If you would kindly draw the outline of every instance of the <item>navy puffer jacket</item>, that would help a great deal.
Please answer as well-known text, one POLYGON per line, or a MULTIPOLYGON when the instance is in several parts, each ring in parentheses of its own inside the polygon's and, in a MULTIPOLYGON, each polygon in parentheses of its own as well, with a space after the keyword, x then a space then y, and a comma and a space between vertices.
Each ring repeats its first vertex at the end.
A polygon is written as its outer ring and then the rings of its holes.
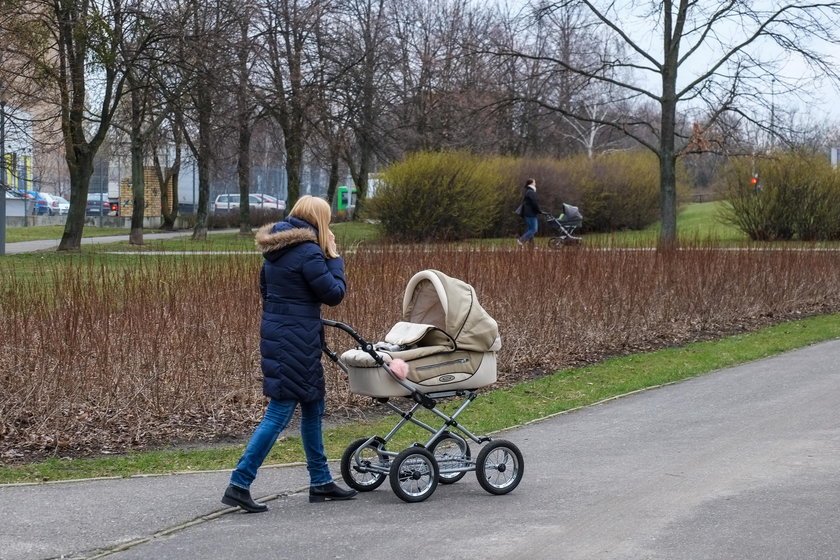
POLYGON ((260 347, 264 395, 276 399, 293 399, 304 403, 325 397, 325 387, 321 357, 323 334, 320 310, 322 304, 334 306, 341 302, 345 294, 344 264, 341 258, 327 259, 317 242, 317 230, 308 222, 289 216, 285 221, 263 227, 257 232, 255 242, 264 255, 260 284, 263 301, 263 311, 260 332, 261 340, 260 347))
POLYGON ((542 212, 539 206, 536 191, 537 190, 531 187, 526 187, 524 191, 523 206, 523 217, 534 217, 539 216, 542 212))

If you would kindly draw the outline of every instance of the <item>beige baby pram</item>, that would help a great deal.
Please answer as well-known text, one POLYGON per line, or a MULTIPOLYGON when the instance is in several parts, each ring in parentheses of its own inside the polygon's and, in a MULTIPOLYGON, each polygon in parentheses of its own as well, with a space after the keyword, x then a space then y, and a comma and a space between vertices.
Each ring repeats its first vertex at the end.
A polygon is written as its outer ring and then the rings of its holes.
POLYGON ((388 475, 394 494, 408 502, 417 502, 427 499, 435 490, 438 483, 449 484, 459 481, 468 471, 474 471, 481 486, 491 494, 504 494, 513 490, 522 478, 524 465, 521 451, 511 442, 476 436, 456 420, 477 395, 474 390, 496 382, 496 352, 501 346, 497 324, 479 304, 473 286, 435 270, 425 270, 414 275, 407 285, 403 301, 403 320, 393 326, 382 342, 371 344, 346 324, 323 319, 323 324, 345 330, 359 345, 339 356, 325 345, 324 352, 348 374, 351 392, 366 395, 390 408, 400 416, 399 422, 387 435, 358 439, 348 446, 341 460, 341 471, 346 483, 359 491, 374 491, 388 475), (410 422, 431 433, 431 437, 424 443, 419 442, 398 453, 386 449, 400 428, 410 422), (450 417, 436 407, 437 400, 449 397, 461 397, 466 400, 450 417), (435 428, 415 418, 415 412, 425 407, 443 421, 442 427, 435 428), (390 365, 398 358, 409 366, 404 379, 394 373, 390 365), (389 401, 395 397, 406 397, 414 402, 406 411, 389 401), (474 461, 467 439, 483 446, 474 461))

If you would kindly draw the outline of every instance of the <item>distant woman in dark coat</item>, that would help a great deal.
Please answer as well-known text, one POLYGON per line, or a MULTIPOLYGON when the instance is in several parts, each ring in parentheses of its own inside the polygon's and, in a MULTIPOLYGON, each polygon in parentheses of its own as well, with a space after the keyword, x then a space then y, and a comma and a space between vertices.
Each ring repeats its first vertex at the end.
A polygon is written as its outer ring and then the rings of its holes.
POLYGON ((524 189, 524 195, 522 205, 522 216, 526 224, 526 231, 517 241, 520 246, 524 246, 525 243, 529 242, 533 243, 532 239, 536 234, 538 230, 538 217, 542 212, 539 206, 536 191, 536 181, 530 177, 526 182, 524 189))
POLYGON ((329 228, 331 214, 329 204, 321 198, 302 196, 295 205, 286 220, 259 229, 254 240, 265 256, 259 279, 263 305, 260 346, 264 393, 270 400, 263 419, 254 432, 231 478, 222 500, 227 505, 240 507, 249 512, 267 511, 267 506, 252 499, 249 488, 262 464, 282 430, 287 426, 297 406, 301 408, 301 436, 310 477, 310 502, 320 502, 327 499, 340 500, 352 498, 357 492, 341 488, 333 482, 324 451, 321 420, 325 404, 325 386, 321 357, 323 334, 320 311, 322 303, 335 307, 345 296, 344 260, 337 254, 334 235, 329 228))

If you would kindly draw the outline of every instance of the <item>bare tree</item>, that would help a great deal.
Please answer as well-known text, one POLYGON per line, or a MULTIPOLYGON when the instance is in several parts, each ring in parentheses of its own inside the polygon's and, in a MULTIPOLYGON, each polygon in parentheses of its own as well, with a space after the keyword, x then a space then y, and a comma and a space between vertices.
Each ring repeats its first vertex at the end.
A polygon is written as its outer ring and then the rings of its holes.
POLYGON ((133 16, 125 10, 121 0, 100 3, 81 0, 34 0, 17 6, 15 23, 18 32, 4 36, 5 41, 18 42, 15 60, 30 70, 27 81, 40 84, 45 91, 57 92, 65 159, 69 170, 71 204, 63 235, 59 245, 59 251, 75 251, 80 248, 89 184, 94 168, 94 159, 105 138, 123 93, 124 78, 121 54, 119 48, 123 30, 133 16))
MULTIPOLYGON (((251 144, 253 133, 254 120, 259 116, 251 78, 251 72, 253 64, 252 57, 254 50, 252 34, 252 21, 255 16, 256 8, 247 2, 242 5, 240 12, 238 41, 232 46, 235 52, 237 65, 234 77, 236 105, 236 125, 238 129, 237 156, 237 173, 240 196, 240 201, 248 201, 249 197, 251 181, 251 144)), ((240 234, 251 234, 250 213, 250 204, 242 202, 240 206, 240 234)))
POLYGON ((199 201, 192 240, 205 240, 207 235, 211 169, 213 159, 224 139, 220 137, 221 106, 225 106, 230 90, 220 81, 236 64, 226 56, 230 54, 226 48, 238 35, 238 5, 226 0, 209 1, 187 0, 183 5, 176 5, 171 15, 170 25, 180 33, 170 81, 175 85, 172 102, 178 104, 179 114, 183 115, 183 137, 197 164, 199 201))
MULTIPOLYGON (((159 66, 165 62, 163 47, 164 36, 160 20, 154 18, 149 6, 143 5, 142 0, 135 0, 131 7, 134 17, 131 25, 124 27, 121 48, 126 63, 124 72, 128 86, 128 125, 127 129, 130 145, 132 200, 133 198, 129 243, 135 245, 143 245, 143 229, 146 205, 145 199, 146 185, 145 179, 146 155, 152 139, 168 113, 155 105, 166 104, 154 88, 159 66)), ((161 192, 166 192, 166 184, 160 183, 161 192)))
POLYGON ((309 132, 307 113, 311 103, 316 103, 320 72, 317 40, 320 35, 319 29, 327 19, 331 4, 328 0, 272 0, 261 4, 261 21, 259 25, 259 60, 255 74, 256 86, 261 103, 267 113, 278 125, 283 133, 288 189, 287 204, 294 205, 300 193, 300 179, 306 142, 309 132))
POLYGON ((161 186, 162 230, 174 230, 179 207, 178 203, 179 179, 182 161, 182 151, 183 145, 181 117, 177 105, 164 122, 153 139, 151 144, 153 164, 158 182, 161 186), (165 161, 161 162, 161 152, 164 156, 165 161))
POLYGON ((385 0, 343 0, 341 8, 340 21, 338 27, 346 58, 351 63, 343 75, 342 90, 350 121, 351 136, 344 157, 354 181, 357 193, 356 217, 360 214, 367 197, 369 174, 373 171, 377 157, 377 152, 381 154, 388 137, 384 123, 389 113, 389 104, 386 100, 393 90, 390 86, 389 51, 393 44, 390 34, 389 22, 385 0))

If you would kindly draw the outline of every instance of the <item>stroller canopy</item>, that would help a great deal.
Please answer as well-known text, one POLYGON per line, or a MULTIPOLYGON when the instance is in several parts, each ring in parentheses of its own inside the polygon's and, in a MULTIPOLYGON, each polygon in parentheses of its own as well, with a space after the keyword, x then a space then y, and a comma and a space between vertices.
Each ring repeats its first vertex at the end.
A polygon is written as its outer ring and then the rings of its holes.
POLYGON ((418 323, 432 325, 443 330, 454 339, 458 349, 480 352, 496 351, 502 346, 497 323, 479 304, 473 287, 465 282, 448 276, 437 270, 425 270, 417 273, 408 281, 403 302, 403 320, 410 323, 418 323))

